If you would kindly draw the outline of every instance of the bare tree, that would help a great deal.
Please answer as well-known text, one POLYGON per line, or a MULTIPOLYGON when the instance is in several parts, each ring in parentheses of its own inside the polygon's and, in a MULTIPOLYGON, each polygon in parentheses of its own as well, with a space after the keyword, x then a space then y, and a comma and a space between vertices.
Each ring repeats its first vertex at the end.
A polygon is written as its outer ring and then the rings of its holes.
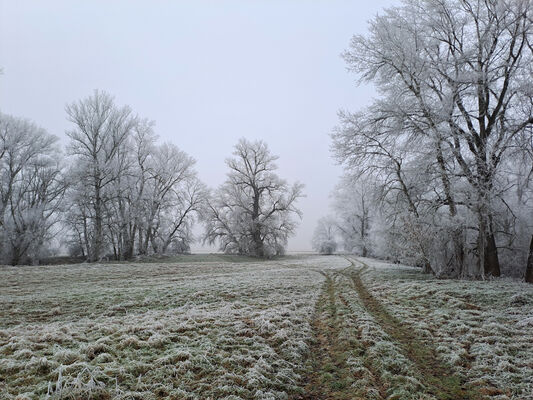
POLYGON ((331 217, 324 217, 319 219, 313 235, 312 244, 314 249, 321 254, 329 255, 333 254, 337 250, 336 229, 336 221, 331 217))
POLYGON ((218 241, 222 251, 263 257, 283 253, 288 237, 295 232, 296 222, 291 218, 294 214, 301 216, 300 210, 296 208, 295 203, 302 196, 303 184, 296 183, 291 186, 274 172, 277 168, 275 161, 277 157, 271 154, 266 144, 262 141, 250 142, 242 138, 235 147, 234 157, 225 161, 230 170, 226 181, 211 197, 205 215, 206 231, 205 240, 212 244, 218 241))
MULTIPOLYGON (((389 221, 391 229, 398 232, 399 242, 405 242, 395 252, 403 253, 406 261, 423 265, 425 271, 436 273, 435 269, 432 265, 425 235, 421 235, 426 225, 423 219, 430 203, 424 197, 428 190, 423 187, 433 180, 428 176, 428 166, 426 157, 414 150, 412 138, 402 134, 398 120, 393 118, 381 118, 380 107, 376 106, 360 113, 340 112, 341 124, 333 133, 333 153, 337 160, 345 165, 352 181, 344 184, 352 186, 352 191, 357 190, 357 184, 367 181, 372 182, 374 194, 370 193, 370 183, 362 192, 359 197, 368 198, 372 196, 384 206, 388 215, 385 219, 389 221)), ((357 219, 358 210, 352 209, 351 218, 357 219)), ((365 236, 370 232, 363 230, 365 236)), ((365 243, 358 240, 360 244, 365 243)))
MULTIPOLYGON (((388 133, 399 143, 411 142, 411 150, 427 149, 427 154, 432 156, 432 175, 439 179, 438 191, 431 202, 447 207, 450 221, 466 214, 460 207, 465 207, 477 216, 477 242, 474 248, 477 255, 480 275, 500 275, 500 267, 496 237, 495 209, 498 205, 497 177, 517 135, 533 123, 533 119, 524 108, 524 100, 530 91, 527 82, 531 66, 531 52, 527 50, 531 41, 531 3, 526 1, 498 2, 431 0, 422 2, 405 1, 403 6, 389 9, 372 21, 369 37, 355 36, 344 57, 352 70, 360 74, 363 80, 372 81, 379 86, 383 97, 369 109, 370 114, 364 117, 378 126, 395 127, 388 133)), ((454 245, 454 262, 460 271, 464 260, 464 242, 458 240, 454 245)), ((459 238, 467 236, 460 230, 452 235, 459 238)))
POLYGON ((159 253, 165 253, 173 242, 179 249, 188 250, 192 237, 191 229, 197 213, 203 209, 207 195, 207 188, 200 182, 194 169, 195 160, 172 144, 164 144, 156 147, 149 164, 149 175, 146 185, 147 200, 142 230, 139 234, 140 252, 146 255, 150 243, 154 252, 159 253))
POLYGON ((202 207, 206 196, 206 190, 195 174, 193 159, 172 144, 157 144, 157 137, 153 130, 154 122, 134 116, 128 107, 117 108, 110 96, 96 91, 93 96, 67 107, 69 118, 77 127, 68 133, 71 139, 69 150, 73 158, 70 178, 75 182, 70 193, 71 205, 67 218, 71 233, 71 238, 83 255, 92 261, 98 260, 106 252, 111 252, 115 259, 131 259, 135 254, 166 253, 170 248, 187 250, 193 238, 191 231, 196 212, 202 207))
POLYGON ((372 249, 370 238, 370 231, 374 210, 374 198, 373 188, 362 179, 357 179, 345 174, 333 192, 333 207, 335 211, 337 228, 342 238, 344 250, 353 253, 358 253, 364 257, 368 256, 372 249))
POLYGON ((2 260, 14 265, 24 262, 38 262, 45 244, 49 244, 59 217, 66 184, 62 174, 61 154, 57 145, 57 137, 49 134, 43 129, 26 120, 0 114, 0 240, 2 244, 0 251, 2 260))
POLYGON ((115 105, 111 96, 103 92, 95 91, 93 95, 78 102, 67 105, 66 110, 69 121, 74 124, 74 128, 66 133, 71 141, 68 149, 70 155, 74 156, 75 167, 73 171, 77 185, 73 188, 85 196, 91 213, 86 215, 89 221, 83 221, 86 228, 84 241, 88 244, 87 254, 90 261, 98 261, 103 254, 104 246, 104 216, 106 204, 109 198, 105 191, 121 176, 124 166, 120 155, 137 120, 128 107, 119 108, 115 105))

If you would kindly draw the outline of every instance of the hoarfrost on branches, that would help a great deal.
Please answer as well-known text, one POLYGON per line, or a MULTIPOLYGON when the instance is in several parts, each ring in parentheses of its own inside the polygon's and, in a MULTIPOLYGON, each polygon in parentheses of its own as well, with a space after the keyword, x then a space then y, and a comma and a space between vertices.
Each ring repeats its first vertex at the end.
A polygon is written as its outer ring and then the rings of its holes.
POLYGON ((298 183, 290 185, 275 173, 277 156, 272 155, 265 142, 261 141, 251 142, 242 138, 235 147, 234 157, 227 159, 226 163, 229 169, 226 182, 211 194, 205 216, 206 231, 205 236, 206 241, 212 244, 218 241, 220 249, 225 252, 252 255, 260 257, 283 254, 289 237, 294 233, 296 226, 293 216, 302 216, 296 205, 297 200, 303 196, 303 185, 298 183))

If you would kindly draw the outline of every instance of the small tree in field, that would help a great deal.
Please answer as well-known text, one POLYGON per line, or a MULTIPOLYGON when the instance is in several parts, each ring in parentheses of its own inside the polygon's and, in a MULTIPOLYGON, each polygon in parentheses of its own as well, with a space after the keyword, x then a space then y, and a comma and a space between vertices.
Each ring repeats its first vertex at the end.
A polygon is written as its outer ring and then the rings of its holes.
POLYGON ((242 138, 235 147, 234 157, 225 161, 230 170, 225 183, 216 190, 210 198, 204 218, 206 225, 205 240, 211 244, 218 242, 222 251, 232 253, 252 255, 260 257, 283 254, 289 236, 293 234, 296 227, 293 215, 301 216, 301 211, 294 205, 302 195, 303 185, 298 183, 290 185, 274 172, 277 168, 275 161, 278 157, 271 154, 266 144, 261 141, 250 142, 242 138))
POLYGON ((332 218, 324 217, 319 220, 316 228, 315 229, 312 241, 313 249, 314 249, 321 254, 332 255, 337 249, 337 242, 335 236, 336 223, 332 218))

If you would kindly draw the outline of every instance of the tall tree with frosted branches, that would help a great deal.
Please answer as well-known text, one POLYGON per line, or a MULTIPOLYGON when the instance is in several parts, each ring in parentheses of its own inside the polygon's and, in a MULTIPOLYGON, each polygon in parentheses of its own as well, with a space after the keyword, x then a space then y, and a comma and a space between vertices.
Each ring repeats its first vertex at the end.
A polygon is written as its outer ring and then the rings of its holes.
MULTIPOLYGON (((435 183, 431 201, 435 210, 446 207, 451 221, 465 214, 464 208, 476 215, 477 242, 475 247, 481 276, 500 275, 495 219, 495 209, 499 193, 497 179, 517 137, 533 123, 531 105, 532 21, 532 6, 530 1, 492 2, 477 0, 454 1, 448 0, 406 0, 401 7, 393 7, 371 20, 369 36, 355 36, 344 56, 351 70, 359 74, 362 81, 374 82, 378 87, 382 96, 362 114, 342 114, 343 125, 334 135, 334 150, 340 162, 354 165, 356 153, 375 160, 378 155, 394 164, 397 152, 402 146, 407 150, 397 167, 405 167, 417 153, 427 155, 424 171, 430 171, 435 183)), ((465 243, 463 230, 471 226, 466 223, 450 234, 454 239, 456 270, 462 270, 465 243)), ((421 200, 408 203, 413 215, 418 220, 416 207, 427 204, 428 192, 425 196, 397 179, 406 199, 413 195, 421 200)))
POLYGON ((252 255, 262 257, 283 253, 289 236, 294 233, 296 226, 293 216, 301 216, 301 212, 296 206, 297 200, 303 196, 303 185, 299 183, 290 185, 275 173, 277 156, 272 155, 265 142, 259 141, 251 142, 242 138, 237 144, 233 153, 234 157, 225 161, 229 169, 226 182, 213 193, 209 202, 205 217, 206 229, 205 240, 212 244, 218 241, 221 250, 227 252, 252 255))
POLYGON ((122 162, 121 153, 133 128, 137 122, 137 117, 133 115, 129 107, 119 107, 115 105, 112 97, 104 92, 95 91, 93 95, 77 102, 67 105, 66 110, 69 121, 73 123, 73 128, 67 132, 70 142, 68 149, 69 154, 75 158, 74 178, 80 190, 88 202, 87 208, 89 221, 85 223, 86 228, 84 232, 88 246, 88 257, 90 261, 97 261, 103 256, 104 244, 104 217, 106 202, 110 199, 106 195, 106 189, 116 182, 126 165, 122 162))

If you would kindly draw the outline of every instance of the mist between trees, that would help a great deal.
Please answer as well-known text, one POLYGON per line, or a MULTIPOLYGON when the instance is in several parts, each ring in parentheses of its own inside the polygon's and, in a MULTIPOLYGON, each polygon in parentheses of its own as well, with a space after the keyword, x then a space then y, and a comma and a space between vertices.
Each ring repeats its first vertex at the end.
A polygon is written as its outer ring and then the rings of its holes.
POLYGON ((227 180, 218 190, 210 190, 200 181, 194 168, 195 160, 172 144, 158 143, 153 122, 135 115, 130 108, 117 106, 109 94, 95 90, 93 95, 66 106, 66 114, 73 127, 66 133, 70 140, 63 153, 58 145, 58 139, 27 120, 0 114, 0 243, 0 263, 14 264, 37 263, 44 257, 67 251, 71 256, 90 261, 99 261, 103 259, 127 260, 139 255, 178 253, 188 252, 194 239, 219 243, 222 251, 264 257, 283 253, 289 236, 294 232, 296 221, 292 215, 301 215, 295 204, 302 195, 303 186, 297 183, 292 186, 276 175, 275 157, 263 141, 251 142, 241 138, 232 157, 227 160, 229 171, 227 180), (193 238, 192 225, 198 221, 205 224, 206 232, 204 238, 193 238))
POLYGON ((487 1, 407 0, 402 6, 390 8, 372 20, 368 34, 354 37, 343 56, 349 68, 363 82, 372 82, 380 94, 368 107, 357 112, 340 111, 340 123, 332 134, 332 151, 336 160, 345 167, 346 174, 333 194, 335 215, 321 220, 315 234, 314 245, 317 250, 330 253, 339 242, 348 251, 416 265, 438 276, 484 278, 503 274, 524 277, 533 283, 532 191, 533 55, 532 5, 530 1, 487 1))

